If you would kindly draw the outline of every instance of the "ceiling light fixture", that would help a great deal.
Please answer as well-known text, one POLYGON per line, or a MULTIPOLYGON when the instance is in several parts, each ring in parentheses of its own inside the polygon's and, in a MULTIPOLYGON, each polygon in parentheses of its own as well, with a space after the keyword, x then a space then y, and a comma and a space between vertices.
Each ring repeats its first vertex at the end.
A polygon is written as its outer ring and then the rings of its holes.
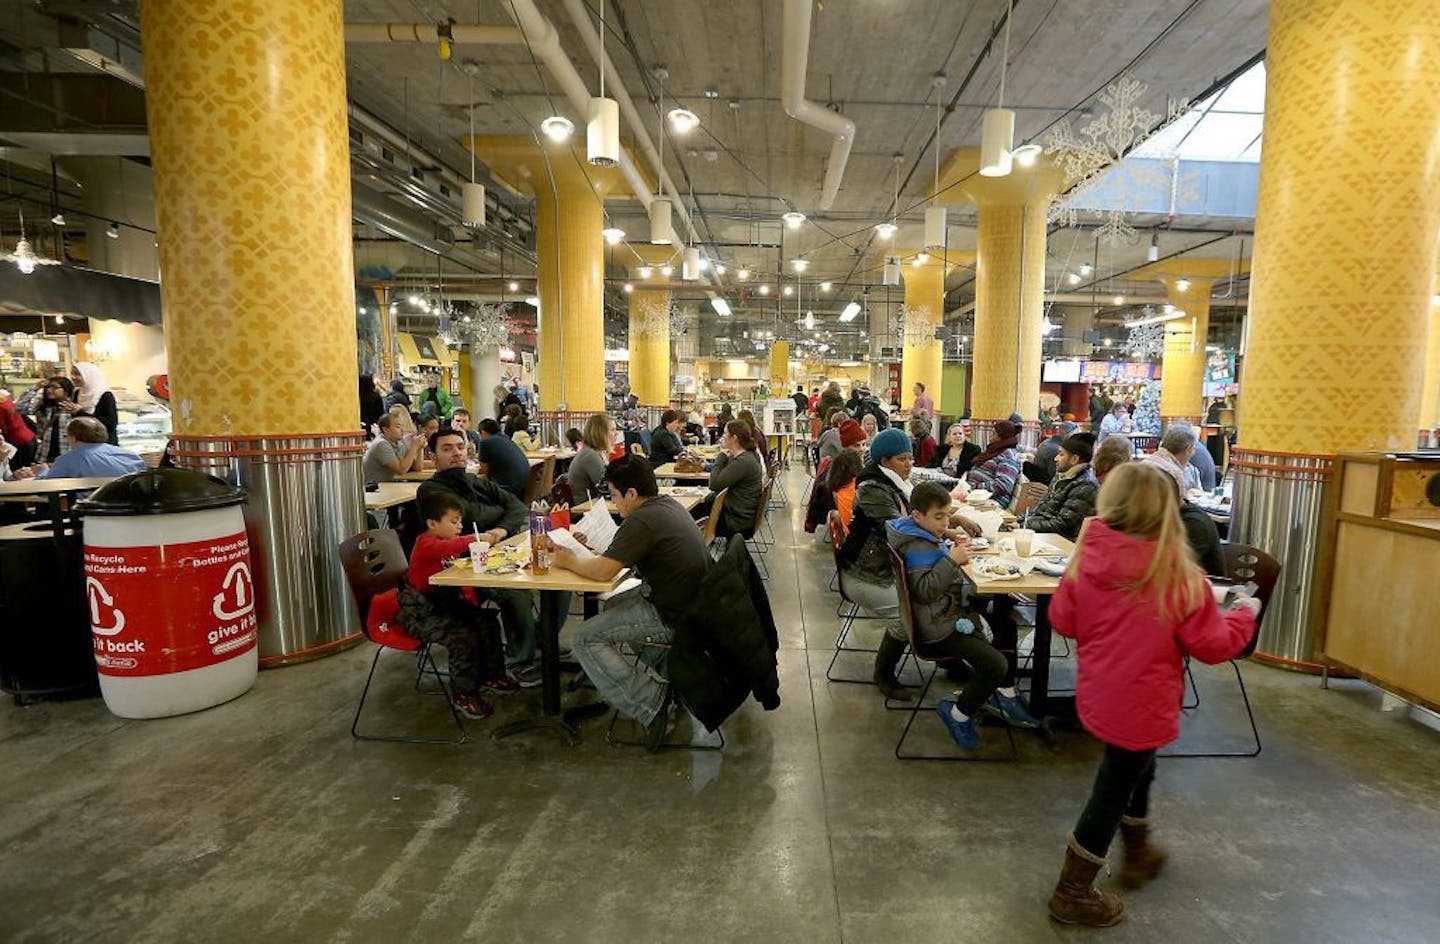
MULTIPOLYGON (((475 135, 474 108, 474 79, 473 74, 469 80, 470 88, 468 114, 469 125, 470 179, 462 185, 462 224, 472 228, 484 228, 486 224, 486 212, 485 187, 476 181, 476 158, 474 145, 475 135)), ((442 44, 442 49, 448 47, 442 44)), ((448 58, 448 54, 441 57, 448 58)), ((445 28, 449 29, 448 23, 445 28)))
POLYGON ((66 226, 66 221, 62 212, 57 212, 51 219, 51 224, 58 226, 66 226))
POLYGON ((602 230, 602 234, 607 244, 614 245, 619 243, 625 237, 625 231, 616 227, 611 226, 602 230))
POLYGON ((1080 275, 1087 277, 1093 272, 1093 268, 1091 264, 1087 263, 1081 263, 1078 268, 1080 275))
POLYGON ((861 312, 861 305, 857 302, 851 300, 842 310, 839 316, 840 322, 850 322, 861 312))
POLYGON ((883 268, 882 277, 882 284, 886 286, 899 286, 901 278, 899 261, 897 257, 891 256, 887 260, 883 268))
POLYGON ((1020 167, 1033 167, 1043 150, 1040 144, 1028 143, 1014 148, 1012 152, 1012 158, 1020 167))
POLYGON ((106 234, 107 237, 113 239, 119 239, 120 233, 119 224, 116 222, 112 222, 107 229, 106 234))
POLYGON ((672 205, 668 199, 657 198, 651 201, 649 208, 650 232, 650 243, 668 245, 674 241, 674 231, 671 217, 672 205))
POLYGON ((525 303, 530 306, 537 309, 540 307, 540 298, 532 295, 525 298, 525 303))
POLYGON ((541 122, 541 131, 551 142, 559 144, 568 140, 574 129, 574 125, 571 120, 563 116, 556 115, 548 117, 541 122))
POLYGON ((21 238, 17 243, 13 255, 14 260, 19 271, 23 274, 33 274, 37 264, 37 259, 28 240, 21 238))
POLYGON ((515 281, 510 281, 508 284, 508 290, 511 292, 515 292, 519 291, 520 287, 519 283, 515 281))
POLYGON ((1007 6, 997 102, 997 107, 987 110, 983 117, 979 175, 992 177, 1007 176, 1011 171, 1012 153, 1014 138, 1014 111, 1003 108, 1008 64, 1008 52, 1011 21, 1013 17, 1013 0, 1007 0, 1007 6))
POLYGON ((631 293, 634 291, 634 287, 632 283, 626 282, 623 286, 623 291, 626 293, 631 293))
POLYGON ((793 210, 783 214, 781 218, 784 222, 786 227, 790 229, 798 229, 806 220, 805 214, 793 210))
POLYGON ((823 281, 819 283, 819 289, 824 292, 830 291, 832 287, 832 283, 829 281, 823 281))
POLYGON ((647 280, 651 278, 653 274, 653 268, 647 265, 637 266, 636 273, 639 278, 643 280, 647 280))
POLYGON ((887 221, 876 225, 875 229, 878 237, 884 240, 889 240, 893 238, 898 229, 897 224, 887 221))
POLYGON ((587 160, 592 166, 610 167, 616 165, 620 156, 619 133, 619 106, 617 100, 605 96, 605 13, 606 3, 600 3, 600 54, 597 61, 599 66, 599 96, 589 99, 587 111, 587 160))
POLYGON ((717 275, 722 276, 726 274, 726 268, 724 264, 718 262, 714 264, 714 270, 717 275))
POLYGON ((712 307, 718 316, 728 317, 732 315, 732 311, 726 299, 719 296, 715 296, 710 299, 712 307))
POLYGON ((688 281, 694 281, 699 279, 701 270, 699 249, 695 247, 687 247, 684 251, 682 258, 682 279, 688 281))
POLYGON ((797 273, 802 273, 806 271, 809 264, 808 260, 801 258, 796 258, 792 260, 792 266, 797 273))
POLYGON ((805 314, 803 323, 807 330, 813 330, 815 325, 815 319, 812 311, 807 311, 805 314))
POLYGON ((1176 290, 1182 293, 1186 292, 1189 288, 1191 283, 1188 279, 1182 277, 1175 282, 1175 286, 1176 290))
POLYGON ((770 292, 770 288, 768 284, 761 284, 758 289, 758 293, 761 295, 768 295, 770 292))
POLYGON ((1069 284, 1074 285, 1080 284, 1081 276, 1077 273, 1073 273, 1068 273, 1066 277, 1069 284))
POLYGON ((694 130, 701 123, 698 117, 694 112, 682 107, 678 107, 671 110, 667 116, 672 129, 677 134, 684 135, 694 130))
POLYGON ((1112 299, 1114 306, 1121 306, 1125 304, 1125 296, 1116 294, 1112 299))
POLYGON ((667 264, 660 267, 660 274, 664 277, 668 278, 673 274, 674 270, 672 265, 667 264))
POLYGON ((1147 261, 1152 263, 1158 261, 1159 255, 1158 234, 1153 234, 1149 245, 1147 248, 1147 261))
POLYGON ((794 291, 793 287, 787 284, 782 287, 782 295, 788 297, 792 295, 794 291))
POLYGON ((944 250, 947 243, 947 209, 937 203, 940 192, 940 173, 941 127, 943 112, 943 105, 937 91, 936 108, 934 170, 931 204, 925 211, 924 234, 923 248, 944 250))
POLYGON ((741 281, 748 281, 751 276, 751 272, 748 268, 742 267, 737 272, 737 278, 741 281))

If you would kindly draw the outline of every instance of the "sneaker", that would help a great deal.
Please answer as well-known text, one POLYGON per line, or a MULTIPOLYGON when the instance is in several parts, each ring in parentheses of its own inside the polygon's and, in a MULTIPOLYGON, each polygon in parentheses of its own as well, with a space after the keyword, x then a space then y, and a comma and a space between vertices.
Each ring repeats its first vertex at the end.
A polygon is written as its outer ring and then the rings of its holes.
POLYGON ((1006 696, 996 691, 985 704, 982 709, 1010 726, 1027 729, 1035 729, 1039 727, 1039 723, 1030 713, 1019 697, 1006 696))
POLYGON ((512 694, 520 690, 520 685, 508 676, 500 676, 482 683, 479 690, 481 694, 502 696, 512 694))
POLYGON ((948 699, 943 699, 936 705, 936 711, 957 745, 966 750, 977 750, 981 745, 981 738, 975 720, 971 718, 964 721, 958 721, 953 717, 951 709, 955 707, 955 701, 948 699))
POLYGON ((474 720, 482 720, 491 716, 494 711, 494 707, 476 692, 463 692, 454 694, 453 703, 456 710, 465 717, 474 720))
POLYGON ((529 664, 511 669, 508 674, 521 688, 534 688, 540 686, 543 682, 543 676, 539 667, 533 664, 529 664))

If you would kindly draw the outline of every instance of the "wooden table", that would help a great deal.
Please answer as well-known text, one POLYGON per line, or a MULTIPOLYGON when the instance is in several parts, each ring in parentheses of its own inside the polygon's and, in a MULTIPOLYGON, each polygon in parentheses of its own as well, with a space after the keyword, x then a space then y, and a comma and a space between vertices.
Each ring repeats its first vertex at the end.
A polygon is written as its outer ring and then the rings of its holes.
MULTIPOLYGON (((542 729, 558 731, 572 747, 580 742, 578 728, 568 719, 561 703, 559 645, 558 637, 565 614, 559 608, 558 599, 563 592, 591 595, 611 591, 628 576, 628 569, 623 569, 610 581, 592 580, 553 566, 547 575, 534 575, 528 567, 511 574, 476 574, 468 559, 462 559, 430 579, 433 585, 505 590, 525 590, 538 592, 540 597, 540 634, 542 681, 541 714, 498 727, 492 734, 492 738, 498 740, 523 732, 542 729)), ((502 542, 501 546, 529 545, 529 532, 522 532, 502 542)))
MULTIPOLYGON (((672 497, 686 512, 690 511, 706 497, 708 490, 699 494, 675 494, 683 488, 690 490, 695 486, 672 486, 659 488, 660 494, 672 497)), ((571 511, 573 515, 582 515, 590 511, 594 503, 594 499, 572 506, 571 511)))
POLYGON ((687 481, 703 481, 708 483, 710 475, 709 471, 687 472, 676 472, 675 464, 671 462, 660 465, 654 469, 654 475, 656 479, 671 479, 687 481))
POLYGON ((66 478, 32 478, 0 483, 0 500, 7 501, 38 503, 45 502, 48 508, 53 534, 57 541, 64 537, 66 512, 73 518, 75 510, 74 498, 78 493, 91 491, 113 481, 115 477, 70 477, 66 478), (65 498, 71 499, 67 508, 65 498))
POLYGON ((365 493, 365 507, 369 510, 381 510, 405 504, 414 500, 418 492, 419 482, 395 481, 380 483, 377 491, 365 493))
MULTIPOLYGON (((423 482, 433 477, 437 471, 433 468, 416 470, 400 474, 398 480, 408 482, 423 482)), ((528 464, 532 469, 543 464, 544 459, 531 457, 528 464)), ((479 475, 479 465, 467 465, 467 471, 479 475)))
MULTIPOLYGON (((1049 714, 1050 700, 1048 690, 1052 631, 1048 618, 1048 597, 1058 589, 1060 579, 1035 572, 1013 580, 1000 580, 986 579, 975 570, 973 564, 967 564, 961 569, 978 594, 985 596, 999 596, 1013 594, 1032 595, 1036 597, 1036 615, 1032 647, 1030 705, 1032 713, 1039 719, 1049 714)), ((1057 534, 1037 532, 1036 540, 1042 540, 1060 550, 1060 556, 1068 556, 1074 552, 1074 543, 1057 534)), ((975 557, 997 555, 996 541, 988 549, 974 552, 975 557)))
POLYGON ((532 466, 537 460, 542 461, 547 458, 555 458, 557 463, 570 460, 574 458, 576 454, 575 450, 567 449, 545 451, 539 450, 525 450, 525 454, 528 459, 532 460, 532 466))

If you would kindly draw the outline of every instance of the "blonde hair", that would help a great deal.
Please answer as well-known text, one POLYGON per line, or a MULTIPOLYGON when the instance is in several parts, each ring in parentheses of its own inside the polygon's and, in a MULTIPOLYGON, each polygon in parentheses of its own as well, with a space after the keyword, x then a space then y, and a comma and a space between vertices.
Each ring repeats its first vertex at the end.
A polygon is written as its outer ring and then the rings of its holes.
POLYGON ((584 444, 594 450, 603 454, 608 454, 611 448, 610 417, 602 412, 590 415, 585 424, 582 435, 582 440, 584 444))
MULTIPOLYGON (((1134 596, 1150 595, 1155 601, 1162 621, 1171 624, 1178 623, 1203 603, 1207 591, 1205 578, 1188 543, 1179 514, 1178 498, 1174 482, 1167 474, 1147 464, 1128 462, 1115 468, 1106 478, 1097 497, 1097 516, 1109 527, 1122 533, 1155 544, 1150 561, 1143 575, 1129 587, 1134 596)), ((1085 542, 1083 534, 1070 563, 1069 574, 1077 573, 1085 542)))

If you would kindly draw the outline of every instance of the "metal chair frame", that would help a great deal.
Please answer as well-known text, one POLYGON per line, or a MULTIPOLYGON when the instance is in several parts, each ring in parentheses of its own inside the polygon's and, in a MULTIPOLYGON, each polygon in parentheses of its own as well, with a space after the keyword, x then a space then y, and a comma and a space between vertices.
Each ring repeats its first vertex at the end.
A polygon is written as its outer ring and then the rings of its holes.
MULTIPOLYGON (((663 742, 659 745, 659 750, 722 751, 726 745, 723 729, 717 728, 715 732, 718 736, 720 743, 712 745, 663 742)), ((647 746, 646 742, 619 737, 614 734, 615 728, 621 717, 619 710, 615 708, 612 712, 605 734, 606 742, 612 746, 630 746, 643 747, 647 746)), ((644 648, 652 648, 667 652, 672 648, 669 644, 645 641, 635 651, 635 666, 641 662, 644 648)), ((667 677, 666 686, 668 691, 673 692, 673 687, 667 677)), ((663 710, 668 711, 669 702, 667 698, 666 706, 663 710)), ((683 706, 683 702, 676 701, 683 706)))

